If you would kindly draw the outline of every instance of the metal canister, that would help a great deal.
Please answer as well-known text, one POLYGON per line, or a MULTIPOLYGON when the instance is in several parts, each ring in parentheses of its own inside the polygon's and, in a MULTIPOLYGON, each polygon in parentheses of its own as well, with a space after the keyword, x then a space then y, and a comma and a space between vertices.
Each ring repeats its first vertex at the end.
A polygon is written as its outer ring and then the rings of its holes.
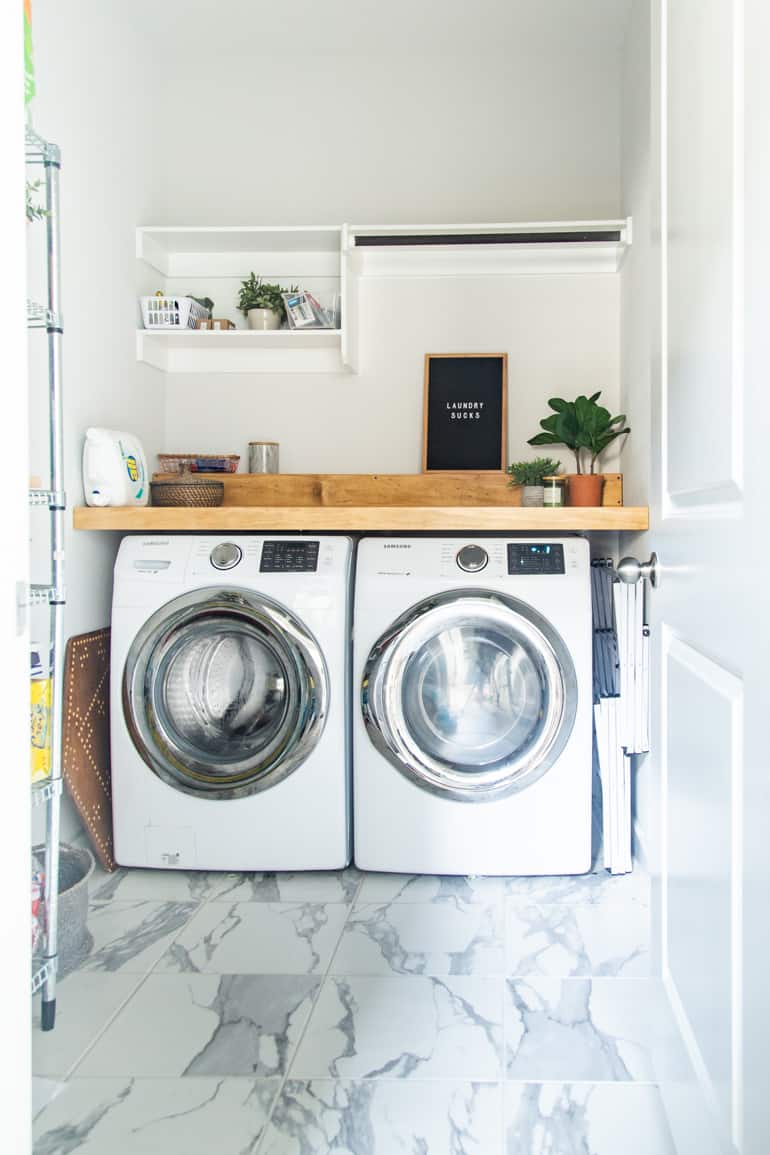
POLYGON ((258 442, 249 442, 249 473, 277 473, 279 469, 279 442, 267 441, 258 442))
POLYGON ((543 477, 544 488, 543 505, 550 508, 562 507, 566 505, 566 480, 563 476, 554 475, 543 477))

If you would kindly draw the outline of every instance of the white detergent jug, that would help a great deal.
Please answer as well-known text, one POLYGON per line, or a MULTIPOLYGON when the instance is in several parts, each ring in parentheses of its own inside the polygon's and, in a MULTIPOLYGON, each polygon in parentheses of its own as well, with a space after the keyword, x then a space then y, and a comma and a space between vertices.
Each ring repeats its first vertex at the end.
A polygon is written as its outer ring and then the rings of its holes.
POLYGON ((86 504, 90 506, 106 506, 147 505, 149 498, 146 462, 142 447, 138 439, 130 433, 102 428, 92 427, 86 430, 83 454, 83 481, 86 504))

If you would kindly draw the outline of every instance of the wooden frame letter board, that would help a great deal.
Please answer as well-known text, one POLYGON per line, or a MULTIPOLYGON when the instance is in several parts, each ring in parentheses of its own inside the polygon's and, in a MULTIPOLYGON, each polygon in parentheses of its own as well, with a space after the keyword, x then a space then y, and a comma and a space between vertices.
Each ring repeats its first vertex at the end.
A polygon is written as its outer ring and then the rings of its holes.
POLYGON ((446 472, 467 470, 477 472, 505 470, 507 462, 507 353, 490 354, 426 354, 425 358, 422 468, 424 472, 446 472))

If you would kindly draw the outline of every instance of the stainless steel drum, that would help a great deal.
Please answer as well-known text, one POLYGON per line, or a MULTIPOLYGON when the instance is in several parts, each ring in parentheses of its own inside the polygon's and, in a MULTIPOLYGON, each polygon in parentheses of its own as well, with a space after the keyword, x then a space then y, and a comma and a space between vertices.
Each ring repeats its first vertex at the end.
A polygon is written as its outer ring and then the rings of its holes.
POLYGON ((227 799, 255 793, 281 781, 305 760, 320 738, 328 712, 329 680, 322 652, 307 628, 283 606, 248 589, 215 587, 192 591, 170 601, 149 618, 131 645, 123 675, 123 706, 129 733, 143 759, 164 782, 187 793, 210 798, 227 799))
POLYGON ((527 787, 548 770, 566 744, 574 723, 577 701, 577 682, 573 662, 560 635, 539 613, 516 599, 494 591, 465 589, 446 592, 424 600, 402 614, 380 638, 370 652, 362 684, 362 711, 371 740, 398 770, 420 787, 449 798, 477 803, 494 799, 527 787))

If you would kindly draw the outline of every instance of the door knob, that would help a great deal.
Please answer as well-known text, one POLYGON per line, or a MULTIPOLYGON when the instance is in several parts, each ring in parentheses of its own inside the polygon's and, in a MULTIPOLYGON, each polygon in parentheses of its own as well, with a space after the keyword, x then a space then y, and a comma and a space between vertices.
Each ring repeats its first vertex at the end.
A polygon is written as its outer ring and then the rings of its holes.
POLYGON ((635 557, 624 557, 618 564, 616 571, 620 580, 628 584, 634 584, 640 580, 648 580, 653 588, 657 588, 660 583, 660 575, 658 558, 656 553, 652 552, 647 562, 641 562, 635 557))

